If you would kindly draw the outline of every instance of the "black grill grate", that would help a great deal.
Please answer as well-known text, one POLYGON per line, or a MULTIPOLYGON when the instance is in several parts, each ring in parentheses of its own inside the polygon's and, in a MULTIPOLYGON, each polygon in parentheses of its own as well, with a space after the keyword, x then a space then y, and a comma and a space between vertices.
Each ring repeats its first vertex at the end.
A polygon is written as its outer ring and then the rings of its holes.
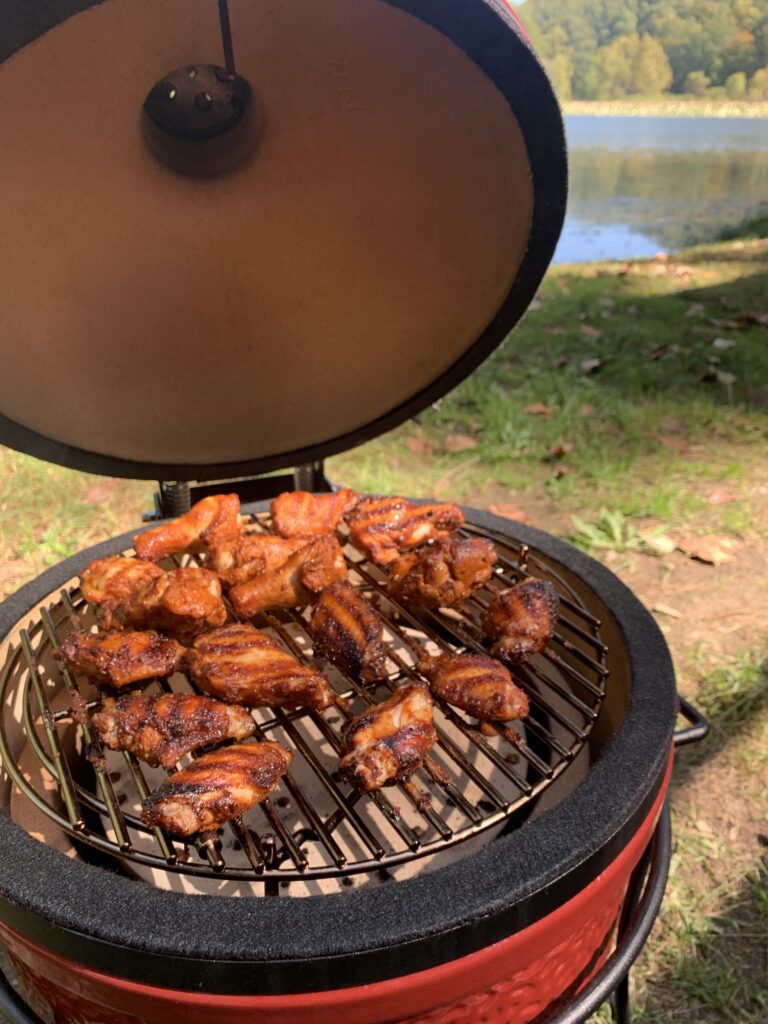
MULTIPOLYGON (((467 525, 463 532, 492 538, 500 554, 496 575, 457 612, 409 610, 387 596, 385 573, 348 544, 345 550, 351 579, 370 597, 384 619, 390 672, 383 682, 364 685, 329 666, 323 666, 340 700, 324 713, 257 709, 257 738, 277 739, 295 752, 292 767, 270 799, 223 828, 184 843, 140 822, 139 803, 166 775, 160 769, 148 769, 130 755, 101 750, 86 715, 98 700, 97 692, 57 665, 50 654, 74 626, 88 628, 95 620, 76 588, 61 591, 19 634, 19 643, 11 647, 0 681, 0 753, 14 785, 49 820, 80 843, 135 865, 188 876, 262 884, 267 895, 275 895, 294 881, 306 883, 301 892, 321 891, 310 883, 332 879, 355 885, 352 877, 374 872, 383 881, 399 865, 441 852, 494 827, 511 827, 525 819, 536 799, 572 763, 588 739, 606 691, 609 673, 600 620, 590 611, 584 593, 549 559, 505 536, 467 525), (514 678, 530 697, 531 714, 525 724, 482 726, 437 700, 434 714, 438 740, 426 765, 407 783, 364 798, 340 782, 335 771, 344 723, 417 674, 415 666, 422 645, 434 651, 483 650, 479 619, 495 593, 528 574, 552 580, 562 600, 557 632, 548 650, 513 669, 514 678)), ((256 616, 253 624, 277 637, 301 661, 310 657, 311 641, 305 629, 309 609, 256 616)), ((194 689, 182 675, 146 687, 182 691, 194 689)), ((268 517, 257 516, 253 528, 267 529, 268 517)))

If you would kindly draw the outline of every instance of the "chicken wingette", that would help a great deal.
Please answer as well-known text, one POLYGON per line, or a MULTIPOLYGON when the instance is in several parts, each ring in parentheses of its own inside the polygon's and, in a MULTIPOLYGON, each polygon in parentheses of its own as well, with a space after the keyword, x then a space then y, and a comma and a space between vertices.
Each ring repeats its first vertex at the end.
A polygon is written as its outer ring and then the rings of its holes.
POLYGON ((341 489, 332 493, 315 495, 304 491, 286 492, 278 496, 272 501, 271 510, 274 528, 282 537, 309 537, 333 532, 341 522, 344 516, 354 508, 359 500, 359 496, 355 491, 348 489, 341 489))
POLYGON ((483 622, 483 626, 486 636, 496 642, 491 649, 492 654, 503 660, 517 661, 528 655, 542 651, 554 636, 559 610, 559 599, 555 588, 549 581, 528 577, 513 587, 497 595, 487 610, 483 622))
POLYGON ((222 597, 221 585, 215 573, 202 568, 186 567, 164 573, 154 579, 124 604, 117 607, 114 611, 115 616, 127 626, 134 628, 151 628, 170 633, 183 642, 187 642, 200 633, 223 624, 228 616, 222 597))
POLYGON ((351 540, 369 555, 378 565, 387 565, 396 560, 401 553, 440 537, 462 525, 465 519, 458 506, 448 503, 429 503, 417 504, 400 497, 381 497, 362 499, 348 519, 351 540))
POLYGON ((156 631, 117 630, 95 633, 80 630, 72 633, 56 651, 54 655, 76 673, 92 680, 101 685, 107 685, 119 689, 134 683, 170 675, 179 668, 183 661, 184 649, 176 640, 160 636, 156 631))
POLYGON ((386 673, 386 652, 382 642, 383 624, 380 617, 367 598, 346 581, 338 581, 323 589, 313 609, 309 629, 313 642, 313 652, 316 657, 328 659, 349 674, 366 682, 382 678, 386 673))
POLYGON ((388 588, 392 595, 408 605, 418 605, 429 608, 457 607, 477 589, 490 579, 497 556, 495 545, 483 538, 466 538, 449 536, 438 540, 435 544, 401 556, 391 565, 388 588))
POLYGON ((292 753, 275 742, 249 743, 221 748, 204 755, 169 778, 142 803, 142 819, 149 827, 161 827, 171 834, 182 837, 212 829, 246 811, 263 800, 273 791, 291 763, 292 753))
POLYGON ((434 657, 424 656, 419 660, 418 669, 429 680, 430 688, 435 695, 480 720, 505 722, 521 719, 527 716, 529 709, 528 696, 514 684, 507 668, 496 659, 486 655, 470 653, 461 653, 434 657))
POLYGON ((151 562, 140 559, 116 555, 91 562, 82 573, 80 579, 80 588, 85 600, 97 607, 97 616, 101 624, 109 630, 115 621, 115 610, 130 602, 147 585, 164 574, 164 570, 151 562))
POLYGON ((240 514, 240 501, 236 494, 208 496, 197 502, 188 512, 177 518, 137 535, 134 539, 134 549, 140 558, 156 562, 167 556, 176 554, 205 552, 215 547, 233 546, 244 530, 240 514))

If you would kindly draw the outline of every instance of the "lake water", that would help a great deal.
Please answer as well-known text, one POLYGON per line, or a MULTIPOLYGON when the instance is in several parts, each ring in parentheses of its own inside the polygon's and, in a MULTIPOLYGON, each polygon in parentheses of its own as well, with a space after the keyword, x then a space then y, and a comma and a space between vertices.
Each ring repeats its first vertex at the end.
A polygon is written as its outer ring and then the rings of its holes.
POLYGON ((565 118, 570 160, 570 192, 566 224, 553 262, 577 262, 650 256, 706 237, 722 226, 738 222, 768 202, 768 120, 758 119, 573 116, 565 118))

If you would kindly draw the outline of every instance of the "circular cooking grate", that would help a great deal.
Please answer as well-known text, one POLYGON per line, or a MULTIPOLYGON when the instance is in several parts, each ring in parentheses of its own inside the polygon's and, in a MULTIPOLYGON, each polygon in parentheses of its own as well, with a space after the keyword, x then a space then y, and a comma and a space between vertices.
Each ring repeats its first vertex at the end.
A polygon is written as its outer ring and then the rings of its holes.
MULTIPOLYGON (((513 827, 526 819, 536 800, 573 762, 591 734, 610 676, 603 624, 590 609, 589 590, 564 567, 509 537, 467 524, 462 533, 490 537, 500 554, 494 578, 456 612, 407 609, 387 595, 385 573, 348 544, 345 549, 350 579, 371 598, 385 622, 384 637, 389 653, 387 678, 366 686, 327 664, 322 667, 339 698, 326 713, 256 709, 257 739, 275 739, 294 751, 293 765, 270 798, 220 829, 184 842, 141 823, 140 802, 167 774, 140 764, 133 756, 101 749, 87 717, 100 698, 98 692, 54 661, 52 652, 73 628, 88 628, 96 622, 75 585, 40 606, 10 647, 0 681, 0 754, 15 787, 49 821, 77 840, 81 852, 91 848, 119 859, 150 880, 181 875, 263 884, 265 893, 323 891, 323 880, 335 879, 352 886, 372 874, 385 881, 391 868, 444 851, 495 827, 513 827), (482 650, 481 616, 495 593, 529 575, 551 580, 562 600, 557 630, 549 648, 511 670, 516 681, 529 696, 532 711, 525 723, 481 725, 437 699, 434 703, 438 741, 424 767, 406 783, 363 797, 340 782, 336 771, 343 727, 347 721, 406 681, 419 678, 415 665, 421 650, 442 651, 482 650)), ((253 624, 274 636, 301 661, 311 660, 311 640, 306 630, 309 608, 256 616, 253 624)), ((189 692, 195 688, 183 674, 144 687, 189 692)), ((257 514, 252 528, 267 530, 269 517, 257 514)))

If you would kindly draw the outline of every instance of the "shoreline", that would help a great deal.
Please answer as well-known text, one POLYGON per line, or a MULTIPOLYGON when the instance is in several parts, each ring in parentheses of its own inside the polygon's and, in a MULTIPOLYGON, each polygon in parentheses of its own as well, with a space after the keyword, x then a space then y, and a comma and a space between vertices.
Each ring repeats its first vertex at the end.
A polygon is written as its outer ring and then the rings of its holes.
POLYGON ((768 101, 710 101, 703 99, 681 97, 657 99, 629 99, 605 101, 588 101, 570 100, 560 103, 565 116, 680 117, 768 119, 768 101))

